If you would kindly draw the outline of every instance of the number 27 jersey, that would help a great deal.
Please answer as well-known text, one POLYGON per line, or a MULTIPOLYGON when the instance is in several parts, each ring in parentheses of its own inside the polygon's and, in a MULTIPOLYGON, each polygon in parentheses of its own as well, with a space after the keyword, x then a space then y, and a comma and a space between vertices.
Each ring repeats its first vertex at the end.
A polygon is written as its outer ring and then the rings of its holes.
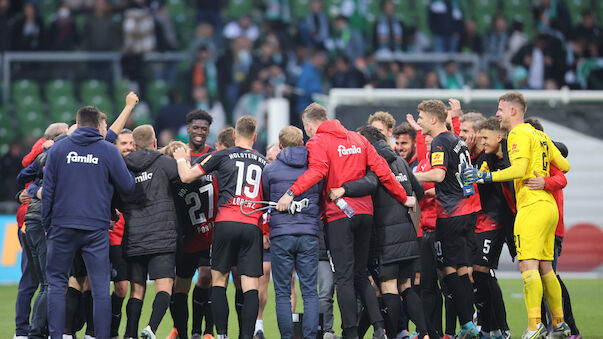
POLYGON ((209 155, 197 164, 203 173, 215 172, 218 180, 219 192, 217 222, 224 221, 231 221, 251 224, 260 227, 262 212, 256 212, 248 215, 241 212, 241 204, 244 211, 251 211, 264 206, 256 202, 263 200, 261 181, 262 170, 268 161, 257 151, 235 146, 209 155))

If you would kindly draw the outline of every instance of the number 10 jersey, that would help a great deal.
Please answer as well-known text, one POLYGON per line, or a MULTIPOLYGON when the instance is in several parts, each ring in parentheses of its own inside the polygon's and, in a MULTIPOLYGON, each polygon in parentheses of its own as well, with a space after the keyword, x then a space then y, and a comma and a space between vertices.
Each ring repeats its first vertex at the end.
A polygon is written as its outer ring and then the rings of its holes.
POLYGON ((241 213, 241 204, 244 211, 249 212, 265 206, 256 202, 263 200, 261 181, 262 170, 268 161, 257 151, 235 146, 209 155, 197 164, 204 174, 214 172, 217 178, 219 190, 218 201, 218 211, 215 222, 226 221, 231 221, 251 224, 260 227, 262 212, 256 212, 249 214, 241 213))

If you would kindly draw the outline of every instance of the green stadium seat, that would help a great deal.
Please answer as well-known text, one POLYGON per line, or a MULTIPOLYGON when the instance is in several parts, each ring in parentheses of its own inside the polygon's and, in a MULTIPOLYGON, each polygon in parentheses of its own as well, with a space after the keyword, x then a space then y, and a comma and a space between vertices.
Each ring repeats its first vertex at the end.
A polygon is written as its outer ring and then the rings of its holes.
POLYGON ((89 102, 86 104, 97 107, 100 111, 106 114, 108 118, 107 118, 109 122, 113 120, 113 116, 114 116, 113 110, 112 103, 108 96, 98 94, 100 95, 95 95, 89 98, 89 102))
POLYGON ((20 133, 24 136, 32 135, 37 138, 42 136, 48 124, 40 106, 40 110, 32 109, 22 109, 17 110, 17 117, 19 124, 18 124, 20 133))
POLYGON ((39 87, 37 83, 26 79, 21 80, 13 81, 11 91, 11 95, 13 102, 18 103, 19 100, 26 95, 38 97, 39 99, 39 87))
POLYGON ((56 79, 51 81, 46 84, 45 89, 45 96, 49 102, 55 97, 66 96, 74 98, 74 88, 72 82, 60 79, 56 79))
POLYGON ((75 118, 77 107, 75 101, 73 97, 67 96, 58 96, 52 98, 49 102, 50 110, 49 108, 50 117, 53 122, 68 122, 75 118))
POLYGON ((119 104, 124 102, 125 98, 130 91, 130 83, 129 81, 124 79, 120 81, 113 84, 113 98, 115 103, 119 104))
MULTIPOLYGON (((591 0, 567 0, 566 2, 570 15, 573 25, 578 24, 581 20, 581 15, 582 11, 587 10, 591 10, 592 12, 591 5, 591 0)), ((596 1, 600 3, 602 1, 596 1)))
POLYGON ((101 81, 94 79, 83 81, 80 85, 80 98, 84 105, 91 105, 86 101, 89 101, 92 97, 100 95, 101 96, 108 96, 107 84, 101 81))
MULTIPOLYGON (((14 138, 16 134, 12 125, 12 120, 8 112, 4 107, 0 107, 0 145, 6 145, 10 143, 14 138)), ((4 154, 1 150, 0 154, 4 154)))
POLYGON ((15 106, 20 110, 38 109, 42 107, 42 103, 39 97, 35 95, 27 94, 21 95, 19 100, 15 102, 15 106))
MULTIPOLYGON (((310 1, 312 0, 297 0, 291 2, 291 14, 293 21, 297 21, 303 18, 307 15, 310 10, 310 1)), ((373 3, 375 2, 374 0, 373 3)))
POLYGON ((165 81, 161 80, 154 80, 147 85, 147 93, 148 99, 152 109, 154 112, 158 110, 162 107, 166 105, 169 101, 168 96, 167 98, 168 85, 165 81))
MULTIPOLYGON (((248 0, 230 0, 228 6, 223 13, 225 18, 235 19, 241 17, 245 15, 250 16, 254 10, 253 2, 248 0)), ((327 7, 325 4, 325 10, 327 7)), ((225 21, 228 22, 228 19, 225 21)))

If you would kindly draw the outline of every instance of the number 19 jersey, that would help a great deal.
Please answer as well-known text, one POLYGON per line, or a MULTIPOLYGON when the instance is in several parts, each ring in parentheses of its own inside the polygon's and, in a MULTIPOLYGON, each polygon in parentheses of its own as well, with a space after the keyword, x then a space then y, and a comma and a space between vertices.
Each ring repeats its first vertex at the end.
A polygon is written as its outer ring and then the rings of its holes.
POLYGON ((260 227, 262 212, 256 212, 248 215, 241 212, 241 204, 244 210, 249 212, 264 206, 256 202, 263 200, 261 181, 262 170, 268 161, 257 151, 235 146, 209 155, 197 164, 203 173, 215 172, 217 177, 219 190, 217 222, 224 221, 231 221, 252 224, 260 227))

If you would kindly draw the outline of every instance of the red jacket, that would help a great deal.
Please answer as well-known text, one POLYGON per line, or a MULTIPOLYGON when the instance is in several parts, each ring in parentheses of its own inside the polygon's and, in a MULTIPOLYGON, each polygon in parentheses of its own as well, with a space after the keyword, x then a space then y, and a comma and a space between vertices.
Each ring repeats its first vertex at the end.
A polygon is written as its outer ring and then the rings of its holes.
MULTIPOLYGON (((35 160, 38 155, 42 153, 43 149, 42 144, 48 140, 43 137, 36 141, 36 142, 32 147, 30 153, 25 156, 22 160, 22 166, 25 167, 29 166, 35 160)), ((18 227, 22 227, 24 224, 24 219, 29 203, 20 205, 17 211, 16 216, 18 227)), ((25 187, 27 189, 29 183, 27 183, 25 187)))
MULTIPOLYGON (((430 197, 424 196, 419 202, 421 210, 420 229, 422 231, 432 232, 435 230, 435 226, 437 217, 437 213, 436 202, 435 197, 430 197)), ((417 173, 422 172, 426 172, 432 169, 431 167, 429 158, 425 158, 420 161, 418 166, 416 170, 417 173)), ((430 182, 422 182, 425 191, 435 187, 435 184, 430 182)))
POLYGON ((550 173, 550 177, 545 177, 545 189, 552 193, 557 205, 559 212, 559 219, 555 233, 555 235, 560 237, 564 237, 564 211, 564 204, 563 189, 567 184, 567 180, 563 172, 551 164, 550 173))
POLYGON ((116 222, 115 222, 113 230, 109 230, 110 245, 112 246, 117 245, 121 245, 124 232, 125 219, 123 214, 120 214, 120 219, 116 222))
MULTIPOLYGON (((328 222, 347 217, 334 203, 328 199, 328 194, 331 189, 341 187, 344 183, 362 178, 365 174, 367 167, 371 169, 396 200, 402 203, 406 202, 407 197, 404 190, 391 171, 386 161, 379 155, 371 144, 360 134, 346 130, 338 120, 330 120, 322 123, 318 128, 315 136, 308 141, 306 146, 308 150, 308 170, 297 179, 290 189, 297 195, 301 194, 325 177, 325 182, 323 186, 323 210, 328 222)), ((373 207, 371 195, 360 197, 345 197, 346 202, 359 214, 373 214, 373 207)))

